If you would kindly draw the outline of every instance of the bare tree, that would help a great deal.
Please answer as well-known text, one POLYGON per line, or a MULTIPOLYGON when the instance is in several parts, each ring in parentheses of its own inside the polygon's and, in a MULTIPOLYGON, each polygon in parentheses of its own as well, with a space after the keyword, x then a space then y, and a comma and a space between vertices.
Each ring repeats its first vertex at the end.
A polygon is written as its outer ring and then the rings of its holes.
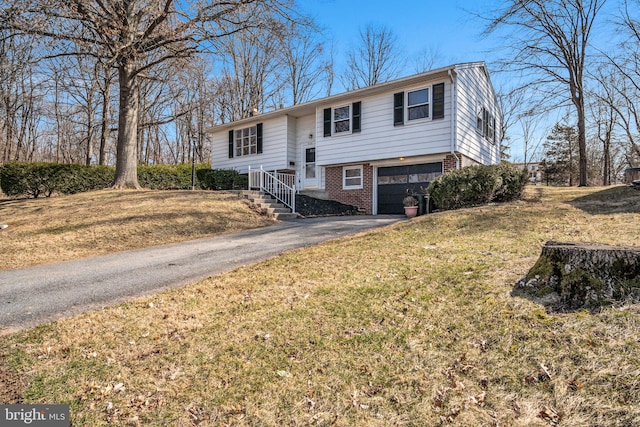
POLYGON ((590 35, 596 18, 606 0, 508 0, 503 9, 492 17, 484 33, 488 34, 505 27, 514 29, 509 33, 511 57, 507 64, 519 72, 530 73, 531 80, 537 85, 550 87, 558 105, 561 105, 564 99, 568 99, 574 105, 577 118, 579 155, 579 186, 588 185, 587 174, 586 126, 584 74, 590 35))
POLYGON ((615 88, 617 76, 607 73, 612 70, 610 68, 606 71, 601 68, 596 80, 600 83, 593 94, 593 102, 589 103, 591 119, 594 129, 595 137, 601 145, 601 154, 602 160, 601 164, 602 184, 606 186, 611 184, 613 172, 612 161, 613 163, 612 148, 614 140, 616 127, 619 127, 619 115, 617 111, 620 111, 620 99, 615 88))
MULTIPOLYGON (((501 128, 499 134, 499 139, 501 159, 506 159, 510 157, 511 144, 511 130, 516 122, 525 117, 530 117, 537 108, 531 104, 525 91, 504 86, 497 89, 496 97, 502 116, 500 123, 501 128)), ((525 147, 525 152, 528 150, 525 147)))
POLYGON ((105 60, 118 70, 119 95, 118 132, 114 188, 139 188, 137 177, 137 153, 139 109, 139 87, 141 78, 153 77, 153 73, 157 65, 172 59, 190 57, 208 46, 206 41, 222 38, 236 32, 240 29, 262 25, 267 17, 269 22, 276 18, 290 20, 293 14, 291 7, 293 0, 213 0, 202 2, 177 2, 173 0, 107 0, 96 2, 89 0, 54 1, 44 0, 0 0, 0 30, 12 29, 17 34, 28 34, 58 41, 57 50, 51 55, 92 55, 105 60))
POLYGON ((291 104, 295 105, 306 102, 320 93, 319 81, 326 69, 326 63, 324 59, 325 50, 323 44, 318 38, 317 29, 309 25, 302 27, 294 24, 288 31, 283 31, 280 35, 279 41, 282 58, 283 78, 290 94, 291 104))
POLYGON ((429 71, 435 68, 442 60, 442 54, 438 47, 434 47, 425 47, 418 52, 414 59, 414 67, 416 73, 421 73, 429 71))
MULTIPOLYGON (((269 105, 272 109, 280 107, 279 94, 282 84, 277 75, 281 62, 281 58, 278 51, 278 42, 276 37, 270 37, 268 32, 260 28, 256 29, 251 28, 236 32, 233 38, 227 38, 218 43, 218 54, 224 58, 225 63, 222 75, 221 90, 227 91, 225 98, 225 104, 219 107, 226 110, 225 116, 227 120, 236 120, 248 117, 258 111, 265 111, 269 105)), ((278 37, 283 29, 279 28, 278 37)))
POLYGON ((33 123, 39 119, 35 115, 37 111, 37 99, 42 97, 37 70, 33 67, 34 47, 30 40, 10 30, 0 31, 0 146, 2 150, 1 161, 28 160, 35 147, 36 141, 33 134, 34 129, 33 123))
POLYGON ((398 76, 402 67, 403 61, 397 43, 397 39, 389 28, 368 24, 360 33, 360 44, 349 51, 347 57, 347 68, 340 79, 347 91, 370 86, 390 80, 398 76))
POLYGON ((608 63, 607 67, 600 70, 596 77, 600 84, 599 99, 606 104, 616 112, 618 125, 623 131, 626 136, 628 146, 626 151, 629 166, 635 166, 635 162, 640 160, 640 14, 638 10, 640 6, 640 0, 625 1, 618 22, 618 26, 624 38, 619 50, 621 54, 614 56, 604 53, 608 63))
POLYGON ((107 156, 108 146, 110 138, 110 121, 112 97, 112 89, 115 78, 115 74, 111 68, 101 62, 97 62, 94 76, 96 80, 97 88, 100 98, 100 127, 98 165, 107 165, 108 160, 107 156))

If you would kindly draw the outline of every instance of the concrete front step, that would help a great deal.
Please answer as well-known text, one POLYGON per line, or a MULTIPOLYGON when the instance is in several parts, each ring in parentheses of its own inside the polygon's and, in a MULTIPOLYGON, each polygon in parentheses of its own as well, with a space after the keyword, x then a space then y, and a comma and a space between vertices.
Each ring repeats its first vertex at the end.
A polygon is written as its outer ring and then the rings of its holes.
POLYGON ((274 214, 274 218, 278 220, 285 220, 296 219, 299 217, 298 214, 289 212, 290 213, 276 213, 274 214))
POLYGON ((269 214, 282 213, 291 213, 291 211, 289 208, 283 207, 264 206, 260 206, 263 207, 269 214))
POLYGON ((244 191, 243 196, 255 204, 266 210, 267 213, 276 219, 280 220, 297 218, 299 214, 292 213, 290 209, 283 204, 268 195, 263 194, 257 191, 244 191))

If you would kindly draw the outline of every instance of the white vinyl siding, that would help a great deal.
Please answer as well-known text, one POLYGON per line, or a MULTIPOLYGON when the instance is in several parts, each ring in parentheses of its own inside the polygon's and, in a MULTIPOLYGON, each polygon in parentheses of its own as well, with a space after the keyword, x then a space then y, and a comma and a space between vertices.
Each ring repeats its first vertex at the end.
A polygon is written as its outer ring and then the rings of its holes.
POLYGON ((479 163, 488 164, 498 163, 500 159, 500 148, 498 142, 500 138, 499 131, 501 124, 501 117, 490 81, 482 68, 476 66, 460 68, 457 72, 456 95, 457 110, 456 137, 456 151, 479 163), (481 113, 483 108, 487 110, 485 114, 481 113), (488 116, 489 122, 485 123, 488 116), (489 133, 492 138, 490 142, 489 133))
MULTIPOLYGON (((450 120, 445 119, 451 115, 450 91, 451 85, 445 82, 445 103, 444 108, 445 120, 407 120, 403 126, 393 126, 393 106, 394 90, 358 99, 361 103, 361 129, 359 133, 344 134, 339 137, 323 137, 323 109, 332 105, 321 105, 316 109, 317 161, 319 165, 355 163, 403 157, 418 156, 441 153, 450 151, 451 132, 450 120)), ((442 82, 442 80, 433 80, 405 88, 405 93, 423 89, 442 82)))
MULTIPOLYGON (((298 148, 298 141, 303 141, 299 137, 300 127, 298 122, 295 118, 290 116, 286 116, 287 118, 287 160, 286 164, 288 169, 294 169, 298 166, 299 160, 297 146, 298 148)), ((307 136, 309 132, 307 129, 307 136)), ((313 128, 310 129, 313 131, 313 128)))

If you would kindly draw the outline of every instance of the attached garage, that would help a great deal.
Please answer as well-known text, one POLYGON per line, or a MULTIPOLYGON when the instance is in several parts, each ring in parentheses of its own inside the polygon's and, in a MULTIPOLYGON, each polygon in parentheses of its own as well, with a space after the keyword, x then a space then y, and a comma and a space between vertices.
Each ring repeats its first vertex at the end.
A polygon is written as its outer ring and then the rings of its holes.
POLYGON ((409 194, 416 194, 423 193, 432 181, 443 173, 443 163, 441 162, 420 164, 385 167, 378 168, 377 179, 377 214, 403 214, 404 210, 402 200, 409 194))

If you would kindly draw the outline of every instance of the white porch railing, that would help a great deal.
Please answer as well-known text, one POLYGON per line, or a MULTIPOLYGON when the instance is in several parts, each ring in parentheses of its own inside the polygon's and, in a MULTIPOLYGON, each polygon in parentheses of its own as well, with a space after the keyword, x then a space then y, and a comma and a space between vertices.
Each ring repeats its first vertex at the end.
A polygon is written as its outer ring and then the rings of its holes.
POLYGON ((250 190, 253 189, 267 193, 283 204, 291 209, 294 214, 296 212, 295 205, 295 196, 296 192, 295 183, 295 174, 289 174, 264 171, 261 165, 260 169, 252 169, 249 166, 248 175, 248 186, 250 190))

